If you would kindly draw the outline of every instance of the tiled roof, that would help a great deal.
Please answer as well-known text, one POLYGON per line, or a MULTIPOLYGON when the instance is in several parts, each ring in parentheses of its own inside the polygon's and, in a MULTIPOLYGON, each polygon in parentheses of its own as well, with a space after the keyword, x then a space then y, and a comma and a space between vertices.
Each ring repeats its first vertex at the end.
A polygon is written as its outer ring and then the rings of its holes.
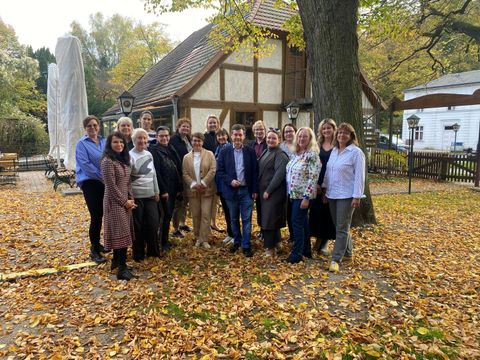
MULTIPOLYGON (((172 96, 190 82, 221 50, 218 46, 213 45, 209 42, 208 35, 213 26, 209 24, 191 35, 163 58, 143 75, 128 91, 135 96, 134 110, 145 108, 168 98, 172 96)), ((257 0, 252 9, 249 19, 259 25, 275 30, 282 30, 282 24, 296 12, 286 8, 278 8, 274 6, 274 0, 257 0)), ((115 103, 103 116, 113 115, 119 112, 119 106, 115 103)))
POLYGON ((480 83, 480 70, 476 70, 465 72, 448 74, 422 85, 420 85, 404 90, 404 92, 424 89, 427 88, 432 88, 448 86, 457 86, 475 83, 480 83))
POLYGON ((283 28, 283 24, 294 15, 297 13, 286 6, 282 7, 276 7, 275 4, 276 1, 272 0, 260 0, 255 3, 251 12, 250 20, 257 25, 274 30, 287 31, 283 28))

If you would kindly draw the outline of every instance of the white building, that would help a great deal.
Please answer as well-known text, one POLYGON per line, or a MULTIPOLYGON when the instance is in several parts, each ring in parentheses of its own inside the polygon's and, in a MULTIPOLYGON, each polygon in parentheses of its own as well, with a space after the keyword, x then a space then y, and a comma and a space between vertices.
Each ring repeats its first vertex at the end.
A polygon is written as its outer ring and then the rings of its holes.
MULTIPOLYGON (((457 134, 457 150, 470 148, 476 149, 479 136, 480 116, 480 104, 474 105, 454 106, 406 110, 404 112, 402 130, 402 138, 406 140, 410 138, 410 133, 406 119, 413 114, 417 115, 420 119, 418 128, 415 132, 414 148, 418 150, 422 149, 448 151, 452 149, 455 137, 455 133, 452 129, 453 124, 459 124, 460 128, 457 134)), ((446 94, 473 95, 475 91, 480 90, 480 70, 465 72, 446 75, 422 85, 404 90, 404 100, 406 101, 428 95, 437 94, 446 94)))

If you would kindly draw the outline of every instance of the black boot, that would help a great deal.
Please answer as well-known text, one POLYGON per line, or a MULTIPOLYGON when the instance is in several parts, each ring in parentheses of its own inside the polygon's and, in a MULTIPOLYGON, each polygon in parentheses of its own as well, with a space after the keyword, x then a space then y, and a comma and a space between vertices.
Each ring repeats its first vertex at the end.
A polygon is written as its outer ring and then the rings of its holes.
POLYGON ((103 263, 107 261, 105 257, 102 256, 100 252, 98 248, 98 247, 92 245, 90 248, 90 256, 91 260, 98 264, 99 264, 103 263))
POLYGON ((119 265, 119 268, 117 274, 117 279, 120 280, 126 280, 128 281, 136 277, 127 267, 126 265, 119 265))

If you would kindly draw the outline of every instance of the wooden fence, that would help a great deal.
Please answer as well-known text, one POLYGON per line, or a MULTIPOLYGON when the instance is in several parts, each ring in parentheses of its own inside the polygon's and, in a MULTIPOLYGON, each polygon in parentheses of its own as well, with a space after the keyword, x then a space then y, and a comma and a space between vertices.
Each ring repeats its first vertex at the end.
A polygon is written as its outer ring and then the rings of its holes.
MULTIPOLYGON (((448 181, 459 182, 475 182, 478 164, 478 157, 474 154, 452 154, 437 152, 413 152, 413 177, 448 181)), ((408 176, 408 154, 382 150, 378 149, 372 149, 368 161, 369 171, 397 175, 401 175, 408 176)))

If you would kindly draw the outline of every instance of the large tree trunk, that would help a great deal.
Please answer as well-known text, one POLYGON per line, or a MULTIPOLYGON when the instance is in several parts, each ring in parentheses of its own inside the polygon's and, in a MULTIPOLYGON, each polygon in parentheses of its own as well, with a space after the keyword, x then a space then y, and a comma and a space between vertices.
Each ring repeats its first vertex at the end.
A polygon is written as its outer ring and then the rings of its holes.
MULTIPOLYGON (((360 75, 358 56, 357 20, 359 0, 297 0, 305 37, 307 58, 312 77, 313 95, 313 102, 315 114, 315 128, 321 119, 328 117, 335 119, 337 123, 346 122, 351 123, 356 130, 360 143, 363 144, 363 128, 360 75)), ((359 225, 376 223, 370 193, 367 181, 365 193, 368 197, 362 201, 360 207, 354 214, 353 225, 359 225)))

